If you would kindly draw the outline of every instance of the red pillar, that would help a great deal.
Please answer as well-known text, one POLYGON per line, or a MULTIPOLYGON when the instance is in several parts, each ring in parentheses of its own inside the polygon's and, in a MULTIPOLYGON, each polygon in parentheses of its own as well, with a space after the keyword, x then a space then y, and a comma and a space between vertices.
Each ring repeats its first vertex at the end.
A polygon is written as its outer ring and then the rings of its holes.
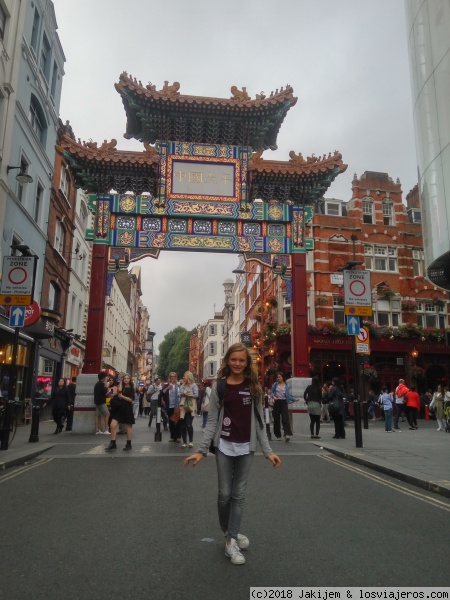
POLYGON ((291 337, 292 359, 293 370, 292 375, 295 377, 310 377, 308 345, 308 323, 307 298, 306 253, 292 253, 292 283, 291 324, 291 337))
POLYGON ((105 314, 105 301, 107 281, 108 251, 108 244, 94 244, 92 257, 91 280, 87 327, 86 346, 84 366, 82 372, 86 374, 98 374, 102 369, 102 359, 104 328, 105 314))

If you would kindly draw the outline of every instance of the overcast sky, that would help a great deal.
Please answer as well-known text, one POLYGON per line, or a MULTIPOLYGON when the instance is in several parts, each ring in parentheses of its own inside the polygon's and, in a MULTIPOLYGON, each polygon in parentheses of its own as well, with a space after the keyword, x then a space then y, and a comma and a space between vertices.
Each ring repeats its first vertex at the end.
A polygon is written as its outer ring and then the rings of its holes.
MULTIPOLYGON (((394 180, 400 178, 405 196, 417 181, 417 172, 403 0, 218 0, 53 0, 60 38, 66 59, 60 114, 63 121, 69 120, 78 139, 100 141, 116 138, 120 149, 139 150, 143 148, 138 141, 124 139, 126 120, 122 102, 114 86, 123 70, 147 84, 150 80, 160 90, 165 80, 181 82, 180 93, 229 98, 231 86, 246 87, 252 98, 262 90, 267 94, 287 84, 292 86, 299 102, 288 113, 278 137, 278 151, 265 151, 264 157, 288 161, 290 149, 308 155, 340 151, 349 168, 331 186, 326 196, 350 200, 353 174, 360 176, 367 170, 387 172, 394 180)), ((237 256, 222 254, 163 252, 158 260, 146 259, 141 262, 143 277, 143 301, 151 313, 151 329, 156 332, 155 342, 158 346, 167 332, 179 325, 191 329, 223 308, 223 282, 237 265, 237 256)))

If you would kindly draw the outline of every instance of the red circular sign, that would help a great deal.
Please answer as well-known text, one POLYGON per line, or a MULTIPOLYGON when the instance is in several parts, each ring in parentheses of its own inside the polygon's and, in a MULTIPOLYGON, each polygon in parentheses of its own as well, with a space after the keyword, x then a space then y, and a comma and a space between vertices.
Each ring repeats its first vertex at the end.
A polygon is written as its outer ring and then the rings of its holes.
POLYGON ((349 288, 352 295, 358 297, 364 295, 366 291, 366 287, 364 283, 364 282, 357 280, 351 282, 349 288))
POLYGON ((30 326, 35 324, 39 319, 41 315, 41 309, 39 305, 35 300, 31 305, 26 307, 25 314, 24 327, 30 326))
POLYGON ((28 275, 26 270, 20 267, 15 267, 9 272, 8 277, 9 281, 14 285, 20 285, 26 281, 28 275))

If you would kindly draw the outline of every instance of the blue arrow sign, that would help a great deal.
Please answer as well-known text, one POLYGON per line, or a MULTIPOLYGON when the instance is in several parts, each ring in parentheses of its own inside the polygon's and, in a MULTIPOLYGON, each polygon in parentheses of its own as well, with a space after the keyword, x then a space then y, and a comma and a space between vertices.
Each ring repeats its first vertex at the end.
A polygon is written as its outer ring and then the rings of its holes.
POLYGON ((360 333, 360 321, 359 317, 353 316, 347 316, 347 326, 348 334, 351 335, 359 335, 360 333))
POLYGON ((24 327, 25 316, 26 306, 17 306, 15 307, 11 307, 10 311, 9 324, 12 327, 24 327))

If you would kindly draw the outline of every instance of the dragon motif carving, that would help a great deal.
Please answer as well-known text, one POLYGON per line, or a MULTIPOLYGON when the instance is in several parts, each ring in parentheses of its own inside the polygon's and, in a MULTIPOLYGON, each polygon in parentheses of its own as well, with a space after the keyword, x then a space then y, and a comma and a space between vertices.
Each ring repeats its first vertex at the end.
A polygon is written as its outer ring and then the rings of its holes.
POLYGON ((236 86, 232 86, 231 88, 231 92, 232 94, 231 99, 233 99, 241 101, 250 100, 250 97, 247 91, 246 92, 246 87, 243 87, 241 91, 236 86))
POLYGON ((180 83, 179 82, 175 82, 172 84, 170 86, 168 81, 165 81, 163 87, 159 92, 171 97, 180 95, 179 91, 180 87, 180 83))

